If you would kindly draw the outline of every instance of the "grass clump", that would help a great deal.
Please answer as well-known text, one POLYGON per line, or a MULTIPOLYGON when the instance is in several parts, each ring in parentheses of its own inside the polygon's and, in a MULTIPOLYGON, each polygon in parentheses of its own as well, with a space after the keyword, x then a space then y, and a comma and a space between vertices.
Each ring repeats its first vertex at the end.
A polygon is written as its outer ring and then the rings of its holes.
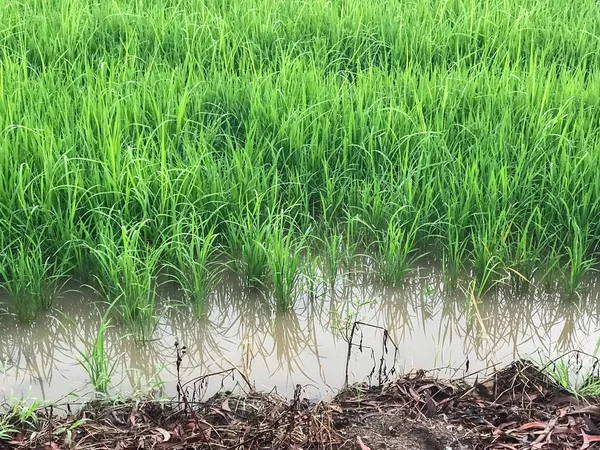
POLYGON ((88 344, 86 350, 80 353, 80 364, 86 372, 95 391, 100 394, 107 394, 110 385, 112 368, 109 363, 105 347, 105 343, 106 333, 110 326, 110 319, 103 317, 100 322, 96 336, 93 342, 88 344))
POLYGON ((389 222, 387 230, 383 232, 379 244, 378 268, 381 278, 385 281, 394 284, 401 283, 411 271, 412 265, 415 259, 414 255, 418 229, 418 223, 416 219, 411 223, 400 221, 399 214, 395 214, 389 222))
POLYGON ((297 286, 300 275, 300 265, 303 259, 302 253, 305 247, 305 237, 298 238, 292 231, 284 230, 281 223, 281 219, 278 219, 269 244, 269 267, 272 278, 273 290, 273 294, 278 308, 288 310, 294 308, 297 291, 297 286))
POLYGON ((175 235, 174 242, 170 242, 168 246, 175 254, 172 265, 175 275, 187 298, 191 300, 198 314, 203 314, 207 295, 216 281, 216 275, 211 266, 211 258, 215 251, 215 244, 216 236, 213 229, 205 232, 192 224, 190 232, 182 232, 175 235))
MULTIPOLYGON (((98 278, 107 297, 124 299, 120 309, 128 320, 153 309, 147 293, 161 254, 195 272, 189 256, 165 249, 165 232, 178 223, 197 223, 214 232, 214 245, 232 252, 238 269, 252 286, 268 282, 271 263, 268 248, 276 230, 276 210, 291 215, 300 234, 311 231, 310 242, 326 239, 318 230, 341 230, 350 215, 355 228, 344 235, 345 247, 379 248, 381 276, 395 283, 406 275, 409 260, 431 251, 442 253, 451 280, 462 271, 475 274, 481 293, 516 271, 528 280, 552 259, 564 275, 563 287, 570 291, 580 289, 582 280, 599 258, 600 238, 600 40, 600 13, 594 0, 575 0, 567 4, 550 0, 418 1, 318 1, 241 0, 225 7, 220 0, 191 0, 162 4, 117 0, 93 6, 67 0, 53 0, 45 3, 9 2, 1 5, 0 104, 0 248, 33 235, 40 247, 24 245, 25 261, 54 260, 72 262, 62 274, 98 278), (145 222, 142 240, 124 242, 120 229, 130 230, 145 222), (389 220, 401 208, 402 220, 389 220)), ((337 273, 339 237, 329 236, 327 264, 337 273)), ((188 292, 199 290, 203 274, 198 279, 181 280, 188 292)), ((5 271, 10 283, 28 270, 15 261, 16 275, 5 271)))
POLYGON ((41 245, 30 242, 20 242, 13 246, 6 247, 0 255, 0 272, 1 286, 9 295, 17 317, 21 322, 27 322, 35 320, 39 314, 51 307, 55 296, 54 276, 55 268, 55 263, 43 256, 41 245))
POLYGON ((97 282, 108 304, 115 305, 121 320, 140 336, 146 336, 153 326, 156 297, 157 273, 160 250, 152 248, 144 241, 142 232, 146 223, 141 223, 132 227, 121 226, 118 232, 114 232, 108 226, 100 233, 97 247, 91 249, 95 259, 97 274, 97 282))

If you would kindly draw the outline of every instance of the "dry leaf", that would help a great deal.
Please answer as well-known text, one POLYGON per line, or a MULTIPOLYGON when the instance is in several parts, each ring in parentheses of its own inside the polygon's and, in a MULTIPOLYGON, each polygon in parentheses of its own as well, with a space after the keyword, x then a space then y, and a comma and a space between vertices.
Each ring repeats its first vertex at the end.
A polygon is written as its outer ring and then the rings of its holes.
POLYGON ((171 434, 166 430, 162 428, 159 427, 155 429, 164 437, 162 438, 164 438, 162 442, 167 442, 170 440, 171 434))
POLYGON ((357 436, 357 441, 359 446, 361 450, 372 450, 364 444, 360 436, 357 436))
POLYGON ((524 431, 533 429, 537 429, 544 430, 547 428, 547 424, 546 424, 542 422, 531 422, 523 425, 516 430, 519 431, 524 431))
POLYGON ((228 399, 225 399, 222 404, 221 407, 221 409, 227 412, 231 412, 231 410, 229 406, 228 399))

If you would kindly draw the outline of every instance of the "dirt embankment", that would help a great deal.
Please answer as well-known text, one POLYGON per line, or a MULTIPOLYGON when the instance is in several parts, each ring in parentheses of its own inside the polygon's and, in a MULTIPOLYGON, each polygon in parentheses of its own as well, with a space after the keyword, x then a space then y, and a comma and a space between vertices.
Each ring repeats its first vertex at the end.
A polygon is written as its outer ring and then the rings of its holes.
POLYGON ((292 401, 270 394, 250 394, 239 396, 220 394, 205 402, 193 402, 188 399, 167 404, 153 402, 115 405, 89 405, 76 413, 60 418, 51 410, 42 411, 35 431, 24 429, 10 441, 0 442, 0 447, 13 449, 32 448, 49 450, 70 449, 258 449, 404 449, 426 450, 495 449, 584 449, 597 446, 600 441, 600 406, 569 395, 528 362, 519 361, 478 383, 471 384, 461 381, 447 381, 431 378, 422 372, 401 378, 377 387, 355 386, 344 391, 331 401, 312 404, 301 398, 300 388, 292 401))

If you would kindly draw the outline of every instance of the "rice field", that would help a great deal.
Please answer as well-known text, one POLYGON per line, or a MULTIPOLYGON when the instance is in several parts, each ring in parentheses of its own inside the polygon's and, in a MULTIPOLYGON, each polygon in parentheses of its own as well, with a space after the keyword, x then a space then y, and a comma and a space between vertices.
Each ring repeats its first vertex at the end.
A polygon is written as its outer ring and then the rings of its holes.
POLYGON ((510 0, 178 0, 145 0, 0 2, 0 282, 12 299, 10 309, 22 320, 31 321, 51 305, 61 285, 71 278, 94 286, 127 324, 139 323, 154 315, 159 274, 177 282, 200 313, 224 261, 252 285, 271 287, 278 307, 292 309, 297 294, 321 275, 329 285, 357 255, 367 255, 384 282, 400 284, 420 257, 439 258, 450 285, 463 273, 470 277, 472 294, 480 296, 500 283, 548 282, 569 293, 576 293, 587 273, 597 267, 600 236, 600 7, 596 1, 510 0))

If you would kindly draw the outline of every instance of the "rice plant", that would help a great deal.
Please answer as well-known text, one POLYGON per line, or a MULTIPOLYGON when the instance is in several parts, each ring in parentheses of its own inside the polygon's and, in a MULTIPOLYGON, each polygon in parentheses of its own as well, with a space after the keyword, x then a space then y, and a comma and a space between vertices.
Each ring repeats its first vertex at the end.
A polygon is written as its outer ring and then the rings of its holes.
POLYGON ((252 286, 259 286, 264 284, 268 271, 268 264, 269 252, 266 246, 271 238, 273 231, 271 222, 263 218, 259 206, 258 202, 254 209, 247 209, 239 220, 233 219, 229 222, 229 232, 230 244, 233 248, 235 252, 239 252, 239 256, 237 259, 237 267, 243 274, 248 284, 252 286))
POLYGON ((418 223, 416 219, 409 223, 400 221, 398 213, 389 222, 388 229, 382 235, 379 245, 378 270, 383 280, 393 284, 397 284, 402 282, 410 272, 413 264, 416 258, 414 255, 418 229, 418 223))
POLYGON ((203 230, 199 230, 193 224, 189 233, 178 234, 174 237, 175 241, 168 244, 175 254, 173 268, 179 283, 186 295, 192 302, 199 316, 204 312, 206 297, 216 281, 216 273, 214 267, 210 267, 211 259, 214 253, 216 236, 213 230, 208 230, 205 234, 203 230))
POLYGON ((269 266, 272 279, 273 289, 273 294, 278 308, 285 310, 292 309, 295 304, 297 292, 297 285, 300 275, 300 266, 302 259, 302 253, 304 249, 305 238, 296 236, 292 231, 283 229, 281 217, 277 222, 269 244, 269 266))
POLYGON ((80 351, 80 358, 79 362, 88 375, 90 381, 96 393, 103 394, 107 394, 111 381, 112 367, 109 361, 109 356, 106 351, 105 345, 106 333, 110 326, 110 320, 105 315, 100 322, 97 333, 93 342, 87 344, 87 348, 83 351, 80 351))
POLYGON ((27 322, 35 320, 41 312, 50 308, 55 295, 54 274, 56 264, 42 254, 41 245, 30 242, 20 242, 4 249, 0 254, 0 278, 3 280, 0 285, 10 296, 17 317, 20 321, 27 322))
POLYGON ((98 245, 91 250, 95 258, 98 284, 108 303, 115 305, 121 320, 142 337, 147 337, 147 333, 151 331, 153 326, 156 297, 157 269, 161 250, 150 247, 144 242, 142 232, 145 222, 130 227, 122 226, 115 232, 107 225, 98 236, 98 245))
MULTIPOLYGON (((511 269, 528 279, 553 256, 560 255, 559 270, 565 274, 562 289, 578 290, 600 244, 600 107, 600 40, 600 13, 594 0, 507 0, 434 2, 430 0, 316 1, 241 0, 230 4, 215 0, 184 0, 168 5, 120 0, 93 5, 65 0, 42 2, 4 2, 0 7, 0 43, 0 248, 32 238, 40 247, 25 245, 23 261, 42 262, 68 261, 73 267, 63 273, 98 280, 107 296, 128 298, 122 311, 132 319, 154 303, 148 295, 156 266, 172 262, 173 249, 151 250, 177 243, 163 238, 175 223, 202 223, 206 230, 215 230, 215 245, 228 249, 249 285, 262 285, 269 280, 269 243, 275 231, 276 211, 287 211, 301 235, 310 229, 311 241, 324 240, 318 229, 344 230, 345 249, 359 243, 376 256, 385 279, 396 282, 407 274, 410 260, 431 251, 443 254, 450 280, 462 270, 475 272, 482 292, 492 287, 511 269), (121 227, 128 233, 140 223, 146 223, 139 244, 122 242, 121 227), (402 208, 402 220, 390 226, 390 218, 402 208), (350 216, 356 229, 343 229, 350 216)), ((6 268, 3 283, 17 283, 21 275, 35 270, 19 262, 18 244, 10 257, 16 276, 6 268)))
POLYGON ((595 259, 590 257, 590 253, 588 241, 589 239, 576 223, 577 222, 573 222, 573 243, 567 246, 568 261, 565 265, 565 275, 566 280, 565 287, 568 293, 573 293, 576 291, 583 279, 586 273, 592 268, 595 263, 595 259))
POLYGON ((326 264, 325 268, 329 285, 333 287, 340 273, 340 266, 344 261, 343 236, 335 231, 326 232, 323 242, 323 254, 326 264))

